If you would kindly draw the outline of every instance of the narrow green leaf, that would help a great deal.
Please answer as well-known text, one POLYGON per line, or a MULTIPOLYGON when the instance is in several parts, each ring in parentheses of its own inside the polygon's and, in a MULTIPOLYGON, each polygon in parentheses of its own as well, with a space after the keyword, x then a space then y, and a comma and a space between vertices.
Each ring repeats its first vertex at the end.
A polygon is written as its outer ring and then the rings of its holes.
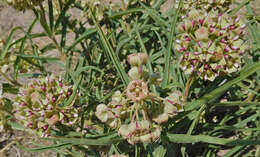
POLYGON ((53 8, 52 0, 48 0, 49 12, 49 21, 50 27, 53 33, 54 29, 53 31, 54 25, 54 21, 53 8))
POLYGON ((178 134, 169 134, 168 132, 167 136, 169 139, 169 141, 177 143, 196 143, 200 142, 212 144, 223 145, 231 146, 244 145, 253 145, 260 144, 260 141, 258 140, 249 140, 237 139, 237 140, 225 138, 214 137, 206 135, 196 135, 178 134))
POLYGON ((82 72, 89 70, 93 70, 97 71, 101 73, 101 76, 105 75, 104 74, 104 72, 100 69, 94 66, 85 66, 83 67, 78 69, 74 74, 76 76, 77 76, 82 72))
POLYGON ((169 78, 171 74, 170 71, 170 61, 172 49, 174 39, 175 35, 176 28, 177 22, 177 20, 179 16, 180 10, 182 6, 182 0, 179 1, 177 12, 176 10, 175 15, 173 19, 172 20, 170 36, 168 43, 167 51, 165 55, 165 64, 163 80, 162 84, 162 88, 165 88, 169 82, 169 78))
POLYGON ((7 83, 3 83, 2 86, 2 92, 4 93, 8 93, 17 94, 19 92, 19 88, 16 87, 12 85, 7 83))
POLYGON ((257 51, 255 50, 260 49, 260 33, 259 33, 257 24, 253 23, 254 22, 250 22, 247 24, 248 32, 249 30, 250 37, 253 41, 252 40, 253 47, 253 51, 257 51))
POLYGON ((245 0, 236 7, 229 13, 231 16, 235 15, 238 11, 248 3, 253 0, 245 0))
POLYGON ((49 146, 44 146, 36 148, 28 148, 23 146, 19 143, 17 142, 18 149, 19 148, 22 150, 24 150, 28 152, 41 152, 56 148, 62 148, 71 147, 72 145, 72 144, 68 142, 60 144, 57 144, 49 146))
POLYGON ((116 54, 119 54, 120 51, 124 46, 125 45, 131 41, 132 39, 132 37, 128 37, 128 38, 120 40, 117 45, 116 50, 116 54))
POLYGON ((96 32, 96 29, 92 28, 90 28, 87 30, 79 37, 70 45, 72 46, 69 46, 66 50, 67 52, 71 50, 79 43, 83 40, 90 36, 96 32))
POLYGON ((158 12, 157 12, 153 9, 151 9, 146 6, 142 3, 141 2, 139 3, 143 6, 141 7, 144 7, 145 11, 158 25, 162 27, 167 27, 170 25, 165 21, 159 16, 158 12))
MULTIPOLYGON (((22 41, 21 39, 21 44, 19 50, 19 54, 23 54, 24 52, 24 47, 27 39, 29 39, 30 42, 33 48, 33 43, 31 38, 30 37, 31 32, 35 25, 38 19, 37 16, 29 27, 23 39, 22 41)), ((21 58, 19 57, 18 56, 14 64, 15 79, 17 79, 18 75, 19 61, 20 63, 21 58)), ((36 64, 32 62, 32 61, 28 59, 24 60, 26 61, 30 64, 34 65, 36 64)), ((40 68, 41 68, 41 61, 40 63, 38 59, 37 62, 40 65, 35 65, 40 68)))
POLYGON ((54 30, 56 30, 59 26, 64 17, 65 17, 66 13, 69 9, 71 5, 71 4, 75 2, 75 0, 69 0, 65 5, 64 9, 63 7, 62 10, 57 19, 55 25, 54 30))
POLYGON ((260 103, 258 102, 249 102, 235 101, 231 101, 227 102, 217 103, 212 103, 212 105, 217 106, 224 106, 222 107, 229 106, 250 106, 251 105, 256 106, 260 106, 260 103))
POLYGON ((51 61, 56 60, 54 61, 59 60, 61 59, 56 57, 51 57, 37 56, 33 55, 21 54, 14 54, 19 57, 28 58, 42 60, 53 60, 51 61))
MULTIPOLYGON (((40 17, 39 15, 39 20, 41 25, 46 33, 47 33, 48 37, 50 37, 50 39, 53 35, 53 33, 51 29, 48 25, 46 19, 44 10, 40 10, 42 11, 39 11, 40 17)), ((37 16, 37 14, 39 13, 35 12, 36 16, 37 16)))
POLYGON ((249 122, 256 120, 260 115, 259 111, 258 113, 252 115, 241 121, 234 125, 234 127, 240 127, 238 128, 245 127, 248 123, 249 122))
POLYGON ((11 44, 14 34, 17 30, 22 30, 24 32, 23 28, 21 27, 17 27, 13 28, 7 39, 5 45, 4 43, 3 49, 4 50, 0 51, 0 61, 2 61, 2 60, 5 56, 11 46, 11 44))
POLYGON ((159 146, 154 150, 152 154, 153 154, 154 157, 164 157, 167 151, 168 150, 161 145, 159 146))
POLYGON ((108 41, 108 40, 105 35, 100 26, 97 22, 92 12, 91 11, 91 16, 94 23, 96 27, 98 33, 100 37, 101 42, 105 49, 105 54, 106 52, 108 57, 109 56, 112 62, 116 68, 116 69, 119 74, 121 78, 124 83, 124 84, 126 87, 129 81, 128 75, 127 75, 119 61, 111 45, 108 41))
POLYGON ((128 9, 124 11, 119 11, 121 12, 114 13, 110 16, 108 17, 112 19, 120 18, 125 15, 127 15, 133 13, 145 11, 141 8, 130 8, 132 9, 128 9))
POLYGON ((112 136, 110 139, 110 137, 106 137, 95 139, 78 138, 49 138, 49 140, 59 141, 64 142, 69 142, 74 145, 92 145, 96 146, 101 145, 107 145, 119 142, 123 140, 123 139, 118 137, 116 138, 112 136))

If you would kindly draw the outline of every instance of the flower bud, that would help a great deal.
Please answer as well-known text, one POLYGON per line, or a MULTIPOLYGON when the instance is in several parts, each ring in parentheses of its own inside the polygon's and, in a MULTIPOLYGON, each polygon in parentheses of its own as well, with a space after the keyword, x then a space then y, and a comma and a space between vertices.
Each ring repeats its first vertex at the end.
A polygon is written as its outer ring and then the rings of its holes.
POLYGON ((139 57, 137 53, 133 54, 130 54, 128 57, 128 63, 132 66, 137 66, 141 65, 141 62, 139 57))
POLYGON ((59 116, 56 114, 54 115, 48 119, 46 119, 46 122, 50 125, 55 125, 59 120, 59 116))
POLYGON ((148 55, 145 53, 138 53, 139 56, 141 60, 143 66, 144 65, 147 63, 148 59, 148 55))
POLYGON ((185 25, 181 24, 180 23, 177 27, 178 34, 179 33, 184 33, 186 30, 185 25), (184 26, 184 27, 183 28, 183 26, 184 26))
POLYGON ((99 119, 103 122, 107 122, 107 121, 111 116, 110 111, 108 111, 108 109, 106 105, 104 104, 99 104, 96 109, 96 112, 95 113, 98 118, 99 119))
POLYGON ((195 9, 194 8, 190 10, 192 11, 189 12, 189 17, 187 17, 191 20, 196 19, 199 17, 199 12, 195 9))
POLYGON ((121 100, 121 92, 120 91, 116 91, 113 95, 112 97, 112 101, 115 102, 120 102, 121 100))
POLYGON ((191 21, 192 20, 185 19, 184 22, 186 31, 190 31, 192 29, 193 25, 191 21))
POLYGON ((129 77, 133 80, 137 80, 141 78, 142 74, 142 73, 139 69, 143 67, 137 67, 135 66, 131 68, 128 73, 129 77))
POLYGON ((168 121, 168 114, 167 113, 163 113, 156 116, 156 117, 152 119, 153 121, 159 124, 164 123, 168 121))
POLYGON ((195 31, 195 35, 197 40, 202 41, 207 41, 209 39, 208 36, 208 31, 206 27, 200 27, 199 29, 195 31))
POLYGON ((145 53, 133 53, 135 54, 130 54, 128 57, 128 63, 132 66, 140 66, 146 64, 148 59, 148 55, 145 53))
POLYGON ((128 128, 128 125, 123 125, 119 128, 118 133, 125 138, 128 136, 129 136, 130 132, 128 128))

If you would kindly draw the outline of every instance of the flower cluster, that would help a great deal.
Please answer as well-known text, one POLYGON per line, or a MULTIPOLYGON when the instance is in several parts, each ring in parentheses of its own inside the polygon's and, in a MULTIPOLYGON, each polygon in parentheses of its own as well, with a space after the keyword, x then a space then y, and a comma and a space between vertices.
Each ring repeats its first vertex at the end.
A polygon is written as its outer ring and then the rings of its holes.
POLYGON ((166 98, 162 98, 151 92, 149 88, 152 85, 156 85, 160 80, 158 76, 154 74, 150 76, 145 69, 145 65, 148 59, 147 54, 143 53, 137 53, 128 56, 128 61, 131 66, 131 68, 128 73, 131 80, 128 85, 125 91, 122 93, 119 91, 115 92, 110 103, 106 104, 108 105, 102 104, 98 105, 96 109, 96 115, 98 119, 107 124, 112 128, 117 129, 119 134, 125 138, 131 144, 139 143, 140 142, 145 143, 149 143, 155 141, 160 138, 161 130, 161 125, 167 122, 169 118, 175 115, 179 112, 183 110, 183 100, 182 95, 179 91, 175 91, 166 98))
POLYGON ((207 12, 211 11, 211 10, 224 12, 228 10, 229 9, 231 4, 232 4, 233 0, 184 0, 183 3, 183 5, 181 9, 183 13, 185 13, 189 12, 191 8, 193 8, 206 11, 207 12))
POLYGON ((97 0, 78 0, 76 1, 80 3, 82 8, 84 9, 81 14, 83 15, 81 16, 86 16, 90 21, 92 20, 91 15, 90 9, 92 11, 98 21, 102 21, 104 19, 105 13, 111 6, 111 0, 103 0, 105 1, 97 0))
POLYGON ((97 19, 98 21, 102 21, 104 19, 106 11, 111 10, 115 12, 126 9, 127 8, 134 5, 138 4, 139 1, 142 2, 148 2, 150 5, 153 4, 154 0, 148 0, 150 1, 145 0, 130 0, 132 1, 126 0, 121 1, 105 0, 77 0, 78 3, 80 3, 82 8, 84 8, 83 13, 82 11, 82 16, 87 16, 91 21, 91 16, 89 10, 87 9, 90 9, 93 13, 97 19))
POLYGON ((217 11, 211 11, 207 13, 198 10, 192 9, 188 14, 188 16, 184 17, 183 22, 178 25, 177 29, 179 33, 177 37, 175 49, 178 52, 182 54, 182 56, 180 64, 186 74, 197 74, 201 79, 213 81, 217 76, 225 74, 229 74, 235 72, 239 70, 241 66, 241 59, 243 54, 247 48, 247 45, 243 39, 245 32, 245 28, 246 26, 238 16, 230 16, 225 13, 223 14, 217 11))
POLYGON ((66 100, 72 96, 72 88, 64 83, 63 79, 58 79, 53 76, 42 78, 38 80, 33 80, 30 84, 25 86, 21 89, 19 94, 16 98, 15 104, 15 116, 21 124, 25 126, 25 127, 34 131, 40 136, 44 137, 50 135, 51 128, 55 129, 55 124, 60 124, 68 126, 72 126, 78 119, 79 111, 73 105, 77 102, 77 97, 75 97, 71 104, 67 106, 64 106, 66 100))
POLYGON ((8 4, 12 6, 13 7, 18 10, 22 10, 31 9, 40 4, 45 0, 6 0, 8 4))
POLYGON ((146 143, 150 143, 156 140, 160 137, 161 134, 161 130, 160 126, 156 125, 155 126, 151 126, 152 124, 147 120, 141 120, 143 121, 138 121, 132 122, 129 124, 122 125, 119 129, 118 133, 122 136, 127 139, 127 140, 130 144, 134 144, 140 142, 146 143))

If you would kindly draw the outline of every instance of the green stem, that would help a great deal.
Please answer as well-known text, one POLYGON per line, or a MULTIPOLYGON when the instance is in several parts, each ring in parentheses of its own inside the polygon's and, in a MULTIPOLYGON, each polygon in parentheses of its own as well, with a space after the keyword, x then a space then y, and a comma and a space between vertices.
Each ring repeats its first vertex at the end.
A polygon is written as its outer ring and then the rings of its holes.
POLYGON ((194 81, 194 75, 192 74, 188 80, 185 86, 184 97, 184 102, 186 102, 188 98, 189 94, 189 90, 191 86, 194 81))
POLYGON ((137 143, 135 146, 135 157, 140 157, 140 152, 139 145, 137 143))

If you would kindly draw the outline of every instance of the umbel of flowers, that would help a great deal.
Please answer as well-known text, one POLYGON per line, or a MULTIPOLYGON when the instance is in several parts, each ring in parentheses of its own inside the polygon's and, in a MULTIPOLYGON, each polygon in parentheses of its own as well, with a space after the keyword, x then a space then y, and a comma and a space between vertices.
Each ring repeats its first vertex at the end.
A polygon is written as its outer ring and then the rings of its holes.
POLYGON ((230 74, 235 72, 239 70, 241 66, 241 59, 243 54, 247 48, 247 45, 243 39, 245 32, 245 28, 246 26, 238 16, 230 16, 224 12, 223 14, 217 11, 211 11, 206 13, 199 10, 193 9, 187 14, 187 16, 183 18, 183 22, 178 25, 177 29, 179 34, 178 34, 175 47, 176 51, 182 54, 180 64, 182 68, 186 74, 191 74, 193 73, 199 76, 201 79, 213 81, 217 76, 226 74, 230 74))
POLYGON ((73 106, 77 100, 77 95, 69 106, 64 106, 65 100, 68 100, 72 95, 72 88, 66 84, 63 80, 59 78, 59 79, 51 75, 50 77, 42 78, 37 80, 33 80, 29 85, 25 85, 24 87, 20 89, 20 94, 16 97, 15 108, 14 106, 15 112, 15 116, 22 125, 26 128, 31 130, 40 136, 45 137, 50 135, 50 130, 55 129, 55 125, 58 124, 62 125, 71 126, 78 120, 78 110, 73 106))
POLYGON ((110 0, 76 0, 81 6, 83 9, 82 16, 87 16, 91 21, 91 15, 89 11, 89 9, 93 12, 95 16, 98 21, 102 21, 106 15, 106 11, 111 10, 114 12, 119 12, 117 11, 123 10, 131 6, 139 4, 139 2, 144 2, 148 3, 148 1, 150 5, 154 3, 154 0, 122 0, 118 1, 110 0))
POLYGON ((143 53, 136 53, 128 56, 128 63, 132 66, 128 73, 131 80, 126 89, 122 92, 119 91, 115 92, 110 103, 106 104, 101 104, 97 106, 96 111, 96 115, 98 119, 107 124, 112 128, 116 129, 121 136, 126 139, 131 144, 135 144, 140 142, 147 143, 152 142, 156 140, 160 137, 161 133, 161 126, 168 121, 169 117, 171 117, 175 115, 179 112, 183 110, 182 101, 182 94, 178 91, 174 92, 167 97, 166 98, 162 98, 151 92, 149 87, 153 84, 157 84, 161 80, 155 75, 149 75, 144 66, 147 62, 148 58, 147 54, 143 53))
MULTIPOLYGON (((181 10, 181 12, 185 14, 189 12, 191 9, 192 8, 196 9, 203 10, 206 12, 208 12, 212 10, 217 11, 225 12, 226 11, 230 8, 230 6, 233 2, 235 0, 183 0, 183 4, 181 10)), ((176 3, 176 8, 178 4, 179 3, 176 3)), ((176 2, 178 1, 180 0, 176 0, 176 2)))
POLYGON ((6 0, 8 4, 12 6, 13 7, 18 10, 22 10, 31 9, 43 2, 45 0, 6 0))

